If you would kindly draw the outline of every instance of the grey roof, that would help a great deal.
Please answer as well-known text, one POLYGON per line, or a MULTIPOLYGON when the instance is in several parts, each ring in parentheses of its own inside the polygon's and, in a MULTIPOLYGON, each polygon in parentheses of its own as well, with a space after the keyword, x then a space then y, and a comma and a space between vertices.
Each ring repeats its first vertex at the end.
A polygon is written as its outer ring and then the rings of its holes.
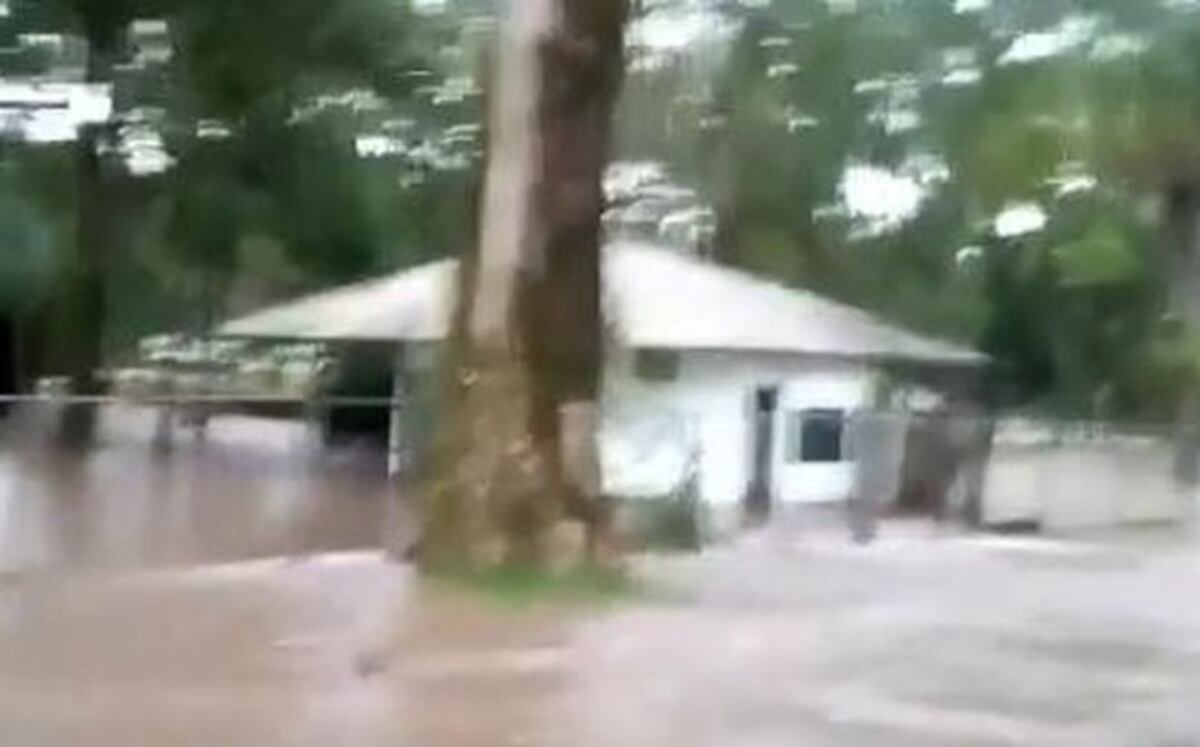
MULTIPOLYGON (((635 347, 748 351, 859 358, 873 358, 956 365, 979 365, 987 360, 982 354, 951 343, 922 336, 884 322, 856 308, 648 244, 617 241, 605 249, 605 305, 607 317, 622 341, 635 347)), ((444 260, 274 306, 224 324, 216 334, 229 337, 310 340, 436 341, 446 336, 456 292, 456 260, 444 260)))

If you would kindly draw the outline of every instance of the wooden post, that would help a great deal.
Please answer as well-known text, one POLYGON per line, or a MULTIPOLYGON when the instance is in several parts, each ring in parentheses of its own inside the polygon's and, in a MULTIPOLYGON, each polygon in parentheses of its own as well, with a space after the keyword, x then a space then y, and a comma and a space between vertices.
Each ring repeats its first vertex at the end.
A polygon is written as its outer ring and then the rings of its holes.
POLYGON ((404 348, 401 344, 397 349, 393 361, 392 381, 389 415, 387 458, 387 471, 389 481, 395 486, 406 467, 403 417, 407 396, 406 356, 404 354, 404 348))

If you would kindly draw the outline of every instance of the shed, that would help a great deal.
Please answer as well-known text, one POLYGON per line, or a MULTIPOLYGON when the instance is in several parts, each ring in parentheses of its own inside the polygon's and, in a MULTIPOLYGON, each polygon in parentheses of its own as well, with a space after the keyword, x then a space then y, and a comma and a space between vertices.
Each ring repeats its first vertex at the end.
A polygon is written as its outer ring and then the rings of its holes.
MULTIPOLYGON (((616 341, 607 361, 600 442, 604 488, 608 494, 631 497, 665 495, 690 479, 703 501, 714 508, 737 508, 756 496, 767 505, 829 502, 845 498, 854 487, 857 464, 846 437, 849 415, 876 406, 880 380, 894 368, 966 376, 987 362, 985 355, 895 326, 853 307, 651 244, 621 241, 604 249, 604 311, 616 341)), ((443 260, 271 307, 225 323, 217 333, 226 337, 337 342, 373 341, 419 351, 432 349, 448 333, 456 292, 456 260, 443 260)), ((431 355, 406 355, 405 373, 419 375, 431 355)))

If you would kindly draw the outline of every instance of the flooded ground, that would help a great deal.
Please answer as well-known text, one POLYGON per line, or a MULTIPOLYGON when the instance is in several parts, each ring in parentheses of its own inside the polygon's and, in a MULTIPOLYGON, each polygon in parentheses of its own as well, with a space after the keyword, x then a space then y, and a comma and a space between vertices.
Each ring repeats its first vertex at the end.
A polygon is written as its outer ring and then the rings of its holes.
POLYGON ((823 521, 781 524, 700 555, 631 560, 644 592, 608 606, 547 605, 517 609, 417 580, 408 568, 385 562, 377 550, 387 490, 379 455, 356 449, 324 455, 300 424, 231 416, 215 419, 204 443, 183 435, 167 456, 153 454, 153 413, 128 408, 107 413, 101 447, 82 461, 51 457, 32 440, 7 442, 0 468, 0 745, 401 745, 442 746, 551 745, 599 747, 688 744, 702 747, 1004 745, 1180 747, 1200 741, 1200 546, 1189 532, 1138 532, 1071 542, 960 536, 917 523, 888 523, 872 546, 850 545, 843 528, 823 521))
POLYGON ((382 450, 350 447, 328 452, 301 421, 226 415, 212 419, 202 441, 186 428, 176 428, 170 450, 161 450, 154 444, 157 410, 113 404, 102 408, 100 439, 86 456, 68 456, 48 446, 52 413, 26 409, 11 419, 0 433, 0 570, 209 563, 261 557, 379 546, 388 487, 382 450))
POLYGON ((6 744, 177 745, 639 745, 1053 745, 1159 747, 1200 743, 1200 578, 1196 548, 1175 538, 1150 538, 1138 543, 1065 544, 1039 540, 933 537, 889 525, 881 542, 866 548, 847 545, 841 535, 766 533, 699 557, 637 561, 648 592, 610 607, 514 609, 415 581, 408 570, 366 552, 194 568, 14 577, 0 589, 0 741, 6 744))

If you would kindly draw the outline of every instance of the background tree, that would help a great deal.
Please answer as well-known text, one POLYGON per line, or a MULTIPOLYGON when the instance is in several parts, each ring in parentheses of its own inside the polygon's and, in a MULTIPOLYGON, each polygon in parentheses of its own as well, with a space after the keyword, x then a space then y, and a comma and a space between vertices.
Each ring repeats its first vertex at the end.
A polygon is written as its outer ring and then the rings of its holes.
MULTIPOLYGON (((407 36, 416 20, 405 3, 339 2, 238 3, 180 2, 79 3, 27 0, 15 4, 3 28, 15 39, 27 32, 53 32, 65 39, 66 54, 16 54, 5 69, 23 75, 52 73, 71 82, 75 48, 87 50, 90 80, 112 84, 113 115, 102 126, 82 128, 74 143, 74 174, 46 188, 68 210, 73 242, 55 242, 60 255, 46 318, 55 329, 38 336, 52 342, 40 372, 70 374, 94 391, 103 357, 121 354, 147 333, 183 329, 199 331, 231 309, 371 273, 431 251, 450 251, 438 237, 401 241, 410 228, 393 217, 395 203, 429 194, 431 186, 453 194, 446 177, 397 179, 396 169, 413 170, 409 149, 382 169, 384 159, 365 159, 358 146, 363 137, 407 118, 417 86, 442 82, 425 61, 456 30, 432 27, 427 35, 407 36), (141 24, 162 27, 161 49, 146 55, 130 22, 147 14, 156 19, 141 24), (134 163, 142 141, 156 143, 157 166, 147 170, 134 163)), ((67 148, 63 145, 32 143, 4 154, 13 162, 67 148)), ((67 440, 86 441, 89 416, 74 406, 67 440)), ((442 125, 412 118, 410 150, 442 125)), ((406 216, 442 230, 450 223, 443 210, 406 216)), ((39 200, 48 223, 55 217, 48 201, 39 200)))
MULTIPOLYGON (((697 115, 686 119, 675 146, 656 146, 676 175, 697 187, 719 211, 716 257, 864 306, 912 326, 981 346, 999 362, 987 392, 993 404, 1073 417, 1162 418, 1167 395, 1150 383, 1174 379, 1161 369, 1164 328, 1166 285, 1155 228, 1142 206, 1147 196, 1173 191, 1163 204, 1187 205, 1187 190, 1165 187, 1187 171, 1193 131, 1188 37, 1196 27, 1196 12, 1181 4, 1132 4, 1099 0, 997 0, 987 4, 861 0, 857 2, 773 2, 735 9, 713 2, 735 28, 714 77, 677 94, 671 105, 700 107, 697 115), (1038 225, 1014 232, 1005 227, 1022 214, 1038 225), (1100 266, 1093 275, 1079 272, 1081 257, 1100 266)), ((635 91, 646 74, 661 88, 687 79, 666 74, 693 66, 685 60, 666 70, 633 71, 635 91)), ((644 158, 650 137, 632 137, 644 158)), ((1178 219, 1172 235, 1194 235, 1178 219)))
MULTIPOLYGON (((108 188, 101 148, 111 142, 112 122, 87 122, 80 127, 75 150, 76 243, 72 261, 66 265, 61 310, 65 323, 60 331, 69 341, 61 347, 64 372, 70 376, 75 393, 84 396, 99 394, 102 388, 99 376, 103 327, 107 304, 105 291, 106 263, 114 239, 116 206, 112 202, 113 191, 108 188)), ((73 33, 84 42, 83 81, 91 85, 112 85, 115 69, 125 52, 126 30, 140 8, 134 0, 22 0, 9 6, 14 25, 24 30, 57 33, 73 33)), ((94 405, 84 405, 65 408, 61 432, 64 443, 78 447, 90 441, 94 423, 94 405)))

